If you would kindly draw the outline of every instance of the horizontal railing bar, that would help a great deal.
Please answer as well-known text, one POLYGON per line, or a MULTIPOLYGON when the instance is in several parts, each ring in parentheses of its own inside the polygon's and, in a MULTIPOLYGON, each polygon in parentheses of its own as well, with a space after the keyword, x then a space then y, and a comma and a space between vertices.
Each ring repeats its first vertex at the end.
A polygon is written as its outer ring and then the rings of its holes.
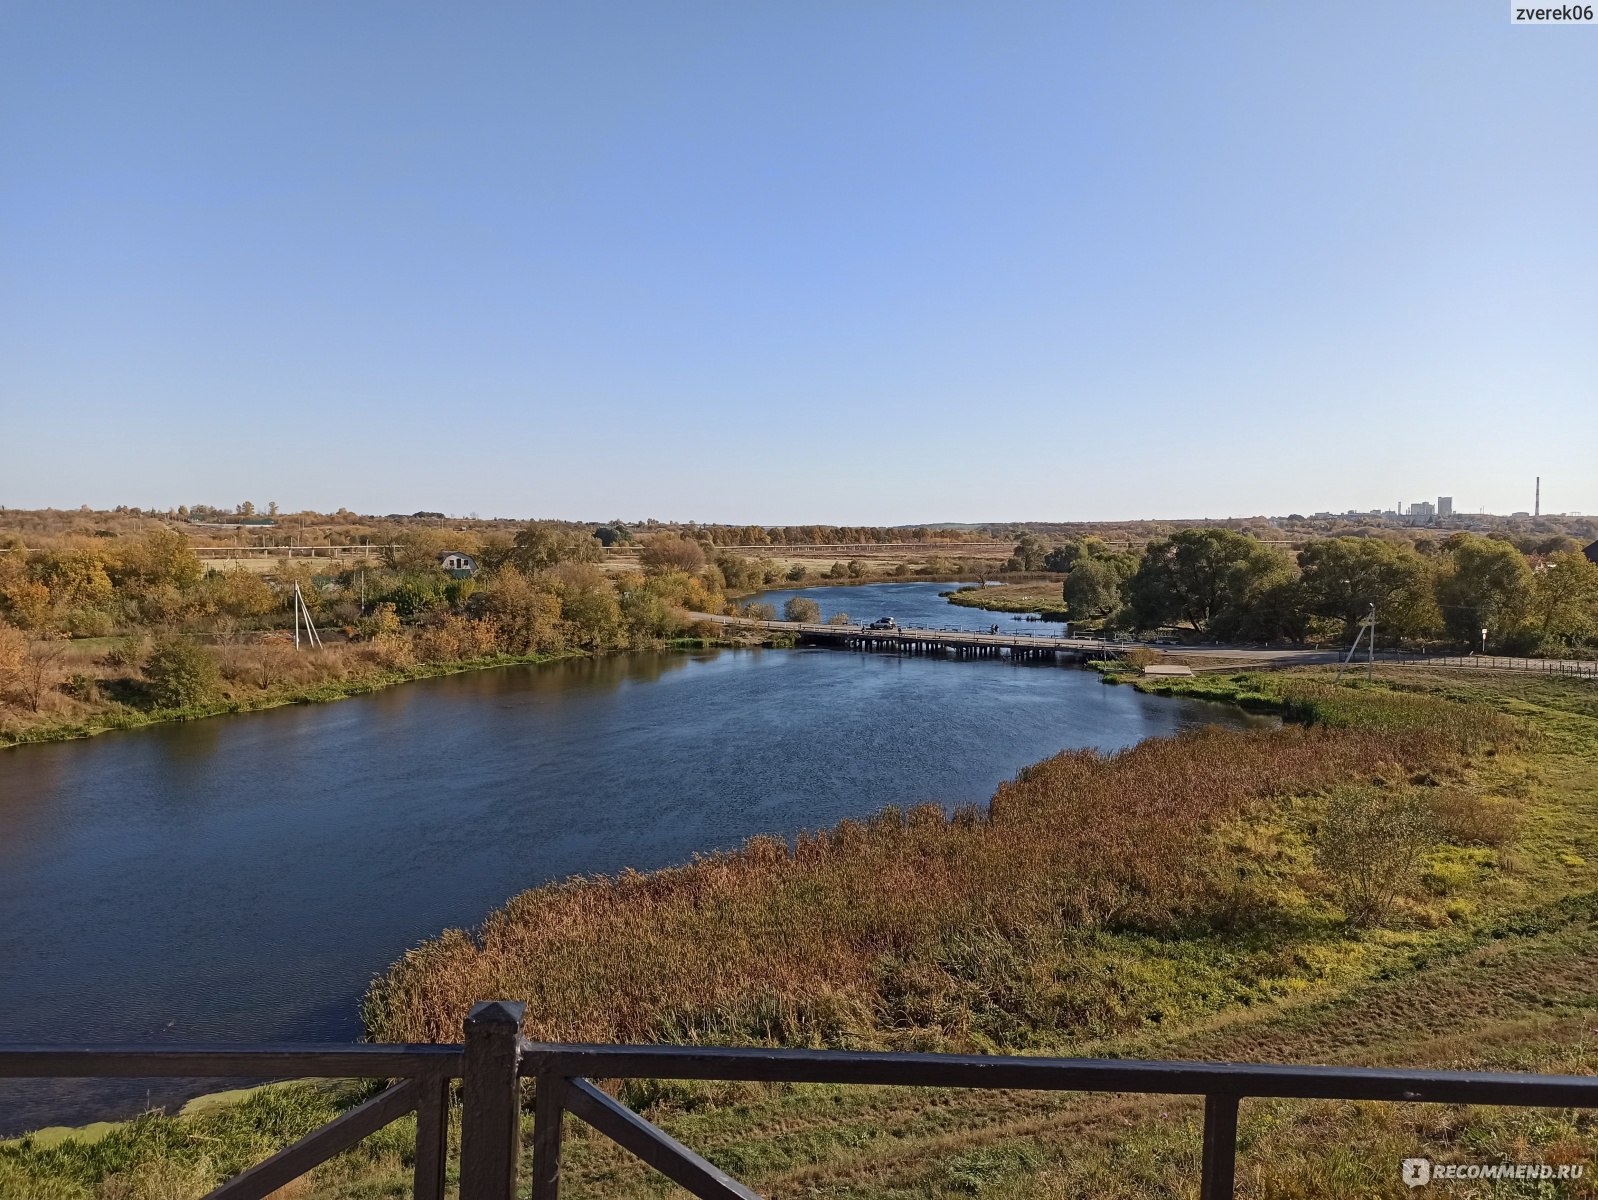
POLYGON ((566 1108, 610 1139, 696 1196, 708 1200, 760 1200, 758 1195, 670 1136, 583 1079, 571 1079, 565 1099, 566 1108))
POLYGON ((225 1077, 382 1078, 420 1076, 460 1076, 463 1056, 460 1045, 382 1044, 339 1046, 314 1044, 257 1046, 175 1044, 167 1046, 78 1045, 0 1046, 0 1078, 225 1077))
POLYGON ((1533 1075, 1277 1065, 814 1051, 749 1048, 524 1044, 523 1073, 548 1071, 563 1075, 608 1078, 640 1077, 1033 1090, 1109 1091, 1177 1094, 1586 1107, 1598 1108, 1598 1077, 1533 1075))
POLYGON ((404 1115, 416 1109, 420 1097, 419 1084, 414 1080, 408 1080, 389 1088, 224 1183, 206 1196, 204 1200, 261 1200, 404 1115))

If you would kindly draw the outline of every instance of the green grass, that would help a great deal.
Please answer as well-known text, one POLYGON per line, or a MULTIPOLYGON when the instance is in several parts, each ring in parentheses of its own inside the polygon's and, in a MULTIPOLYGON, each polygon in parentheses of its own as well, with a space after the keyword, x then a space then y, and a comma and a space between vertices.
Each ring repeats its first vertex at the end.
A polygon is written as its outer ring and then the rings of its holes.
POLYGON ((995 585, 986 587, 974 586, 963 587, 945 594, 950 603, 960 606, 1007 613, 1063 613, 1064 607, 1060 580, 995 585))

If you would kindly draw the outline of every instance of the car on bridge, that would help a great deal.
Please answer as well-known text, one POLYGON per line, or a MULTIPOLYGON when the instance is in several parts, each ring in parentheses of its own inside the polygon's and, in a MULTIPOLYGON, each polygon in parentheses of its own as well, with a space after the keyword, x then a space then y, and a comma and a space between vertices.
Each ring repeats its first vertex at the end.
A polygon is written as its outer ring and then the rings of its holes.
POLYGON ((875 630, 888 630, 895 631, 899 629, 897 623, 893 617, 881 617, 866 627, 875 630))

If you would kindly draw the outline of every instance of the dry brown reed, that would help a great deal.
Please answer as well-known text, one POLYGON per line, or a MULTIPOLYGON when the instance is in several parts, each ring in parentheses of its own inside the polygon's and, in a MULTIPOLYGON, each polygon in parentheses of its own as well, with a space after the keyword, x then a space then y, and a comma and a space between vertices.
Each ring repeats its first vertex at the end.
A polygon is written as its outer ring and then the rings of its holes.
MULTIPOLYGON (((578 879, 525 892, 491 915, 475 934, 453 929, 409 952, 371 987, 364 1014, 372 1037, 402 1041, 455 1040, 468 1005, 482 997, 515 997, 528 1002, 527 1033, 536 1038, 573 1041, 746 1040, 842 1045, 892 1044, 892 1027, 907 1020, 938 1023, 937 1013, 906 1016, 906 998, 949 991, 950 980, 985 988, 1007 969, 1026 971, 1026 948, 1070 928, 1158 928, 1194 918, 1215 896, 1216 828, 1245 815, 1266 798, 1306 793, 1351 780, 1445 770, 1461 757, 1517 737, 1515 724, 1483 708, 1418 697, 1376 701, 1361 728, 1346 697, 1307 688, 1292 698, 1308 717, 1323 703, 1329 718, 1317 724, 1248 731, 1206 730, 1150 741, 1107 758, 1091 751, 1069 751, 1027 769, 999 788, 988 809, 947 814, 933 806, 883 812, 787 842, 768 837, 669 871, 578 879)), ((959 1044, 959 1018, 944 1030, 959 1044)))

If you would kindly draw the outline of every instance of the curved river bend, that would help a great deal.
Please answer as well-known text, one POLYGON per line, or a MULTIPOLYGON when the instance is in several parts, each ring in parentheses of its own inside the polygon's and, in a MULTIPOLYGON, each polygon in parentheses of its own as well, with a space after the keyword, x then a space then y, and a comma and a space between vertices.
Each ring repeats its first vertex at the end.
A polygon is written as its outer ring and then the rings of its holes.
MULTIPOLYGON (((353 699, 0 752, 0 1041, 348 1040, 360 1036, 357 1003, 369 980, 408 947, 448 926, 471 926, 516 891, 565 876, 669 865, 763 832, 793 833, 892 805, 981 803, 1018 768, 1067 747, 1117 748, 1196 724, 1245 722, 1234 710, 1148 697, 1073 669, 809 650, 755 650, 683 654, 642 654, 493 670, 419 682, 353 699)), ((0 1131, 122 1113, 174 1094, 159 1087, 28 1083, 0 1087, 0 1131)), ((894 612, 879 592, 865 587, 817 591, 829 603, 894 612)))

